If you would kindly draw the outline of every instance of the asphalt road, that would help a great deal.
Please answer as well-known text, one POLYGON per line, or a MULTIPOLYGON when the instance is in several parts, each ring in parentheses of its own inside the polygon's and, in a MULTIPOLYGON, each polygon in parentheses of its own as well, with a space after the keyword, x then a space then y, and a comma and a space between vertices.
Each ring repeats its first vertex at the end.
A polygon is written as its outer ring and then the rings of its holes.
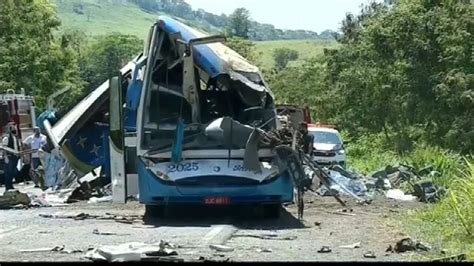
POLYGON ((41 217, 40 214, 67 214, 76 215, 83 212, 92 215, 103 215, 107 213, 127 217, 144 215, 144 207, 137 202, 130 202, 124 205, 108 203, 89 204, 85 202, 77 203, 64 207, 36 208, 16 210, 0 210, 0 261, 89 261, 84 257, 86 250, 106 245, 115 245, 132 242, 140 242, 153 243, 162 240, 178 245, 178 257, 187 261, 208 260, 255 261, 407 261, 420 259, 420 253, 386 253, 387 247, 403 237, 403 232, 388 222, 394 213, 419 206, 419 203, 401 203, 380 198, 370 205, 360 206, 349 200, 345 214, 341 214, 343 208, 331 197, 306 196, 305 221, 296 220, 296 208, 292 204, 282 209, 281 218, 274 220, 262 219, 249 213, 249 209, 237 208, 177 208, 172 210, 165 219, 146 224, 140 219, 136 219, 131 225, 109 220, 87 219, 83 220, 48 218, 41 217), (70 250, 79 250, 83 252, 67 254, 47 251, 31 252, 30 249, 51 248, 62 246, 70 250), (235 249, 230 252, 221 252, 210 249, 210 244, 224 244, 235 249), (340 246, 353 244, 360 241, 360 248, 344 248, 340 246), (329 253, 317 253, 324 245, 333 250, 329 253), (375 252, 376 258, 366 258, 362 255, 369 251, 375 252), (114 235, 103 235, 93 234, 94 230, 114 235))

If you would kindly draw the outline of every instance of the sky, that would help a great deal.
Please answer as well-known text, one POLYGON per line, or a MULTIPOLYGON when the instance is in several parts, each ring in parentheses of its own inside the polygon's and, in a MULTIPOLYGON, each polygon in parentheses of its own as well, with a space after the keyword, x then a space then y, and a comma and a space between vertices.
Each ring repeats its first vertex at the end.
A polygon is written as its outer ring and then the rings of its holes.
POLYGON ((329 29, 337 31, 340 27, 346 13, 350 12, 355 14, 359 13, 361 4, 368 3, 368 0, 185 0, 195 9, 202 8, 208 12, 220 15, 221 13, 230 14, 237 8, 244 7, 250 11, 252 19, 262 23, 273 24, 276 28, 285 29, 301 29, 319 32, 329 29))

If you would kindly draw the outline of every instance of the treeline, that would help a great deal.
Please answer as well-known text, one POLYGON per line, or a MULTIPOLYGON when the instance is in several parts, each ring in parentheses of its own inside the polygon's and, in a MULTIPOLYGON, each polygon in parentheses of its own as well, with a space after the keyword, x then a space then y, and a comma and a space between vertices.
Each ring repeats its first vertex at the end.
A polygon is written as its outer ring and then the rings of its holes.
POLYGON ((66 111, 80 99, 107 79, 117 74, 118 70, 140 52, 143 48, 142 40, 134 36, 114 34, 89 39, 84 32, 76 31, 71 31, 53 35, 58 29, 61 24, 54 8, 48 1, 36 0, 2 0, 0 12, 0 93, 5 93, 9 88, 19 92, 20 88, 24 88, 27 94, 35 96, 35 100, 40 112, 44 110, 48 96, 65 87, 70 88, 61 103, 62 111, 66 111))
MULTIPOLYGON (((205 22, 200 24, 207 32, 223 32, 229 25, 231 17, 225 14, 218 15, 210 13, 202 9, 193 10, 191 6, 183 0, 126 0, 137 5, 141 8, 149 12, 162 12, 185 19, 189 21, 194 21, 205 22)), ((334 32, 327 30, 320 35, 316 32, 304 30, 284 30, 275 28, 273 25, 259 23, 255 21, 250 21, 249 34, 249 39, 256 41, 279 40, 306 39, 333 39, 334 32)))
POLYGON ((300 67, 294 67, 266 75, 279 101, 310 106, 316 120, 336 122, 353 137, 381 132, 400 152, 409 151, 416 142, 425 142, 465 153, 472 153, 474 149, 474 72, 473 51, 474 19, 472 5, 469 0, 399 0, 390 5, 373 3, 365 7, 360 16, 348 15, 343 22, 342 30, 343 34, 338 40, 340 44, 339 49, 327 50, 322 58, 310 60, 300 67))

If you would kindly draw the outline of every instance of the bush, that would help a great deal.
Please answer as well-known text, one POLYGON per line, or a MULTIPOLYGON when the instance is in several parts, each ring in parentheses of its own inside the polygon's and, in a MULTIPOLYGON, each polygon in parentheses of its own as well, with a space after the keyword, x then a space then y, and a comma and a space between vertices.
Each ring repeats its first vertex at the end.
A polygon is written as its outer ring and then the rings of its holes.
POLYGON ((406 222, 412 230, 421 235, 436 245, 449 249, 452 253, 466 252, 469 260, 474 259, 474 165, 471 157, 466 165, 451 181, 448 196, 439 203, 431 206, 425 210, 418 211, 412 216, 408 218, 406 222))
POLYGON ((388 165, 392 165, 397 163, 399 158, 395 152, 391 149, 390 145, 383 134, 367 134, 351 142, 347 145, 348 163, 349 168, 352 168, 359 172, 366 174, 376 171, 388 165))
POLYGON ((439 172, 441 175, 433 178, 434 184, 444 187, 449 187, 452 181, 455 177, 460 175, 460 169, 465 169, 465 163, 461 156, 450 151, 437 147, 431 146, 422 141, 418 143, 414 143, 412 151, 401 153, 397 152, 397 144, 392 142, 392 134, 387 135, 382 133, 377 134, 367 134, 353 141, 347 146, 348 162, 348 166, 362 173, 367 174, 381 169, 389 165, 403 164, 412 166, 416 169, 421 169, 428 166, 433 166, 434 170, 439 172))

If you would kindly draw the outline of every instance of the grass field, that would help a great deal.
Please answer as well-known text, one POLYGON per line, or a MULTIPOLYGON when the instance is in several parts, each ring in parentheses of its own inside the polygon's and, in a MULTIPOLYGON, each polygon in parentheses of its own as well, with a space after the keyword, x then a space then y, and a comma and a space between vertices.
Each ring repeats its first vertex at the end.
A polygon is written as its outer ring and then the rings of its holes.
MULTIPOLYGON (((146 12, 134 5, 120 0, 53 0, 52 2, 56 5, 59 17, 62 22, 61 31, 66 31, 75 29, 80 30, 91 36, 117 32, 118 33, 135 35, 142 39, 146 38, 151 26, 156 20, 159 15, 167 15, 158 13, 150 13, 146 12)), ((334 47, 337 45, 334 41, 310 40, 282 40, 280 41, 270 41, 256 42, 256 48, 262 68, 270 69, 274 66, 273 55, 273 51, 278 48, 287 47, 299 51, 299 59, 294 62, 290 62, 290 66, 300 64, 303 60, 323 54, 323 48, 334 47)), ((195 27, 200 27, 199 22, 190 22, 195 27)))
POLYGON ((337 47, 337 43, 334 41, 308 40, 283 40, 279 41, 270 41, 256 42, 256 49, 259 54, 260 61, 263 68, 268 69, 274 66, 273 51, 278 48, 284 48, 284 47, 296 50, 299 54, 299 60, 292 62, 290 62, 290 66, 299 64, 305 60, 322 54, 325 47, 326 48, 332 48, 337 47))
POLYGON ((145 12, 133 5, 124 3, 119 1, 109 1, 83 0, 79 1, 75 0, 56 0, 51 2, 56 3, 59 17, 62 22, 61 30, 77 29, 82 31, 91 36, 115 32, 134 35, 139 37, 145 39, 151 26, 156 20, 158 14, 152 14, 145 12), (83 3, 82 14, 75 12, 74 7, 79 3, 83 3))

